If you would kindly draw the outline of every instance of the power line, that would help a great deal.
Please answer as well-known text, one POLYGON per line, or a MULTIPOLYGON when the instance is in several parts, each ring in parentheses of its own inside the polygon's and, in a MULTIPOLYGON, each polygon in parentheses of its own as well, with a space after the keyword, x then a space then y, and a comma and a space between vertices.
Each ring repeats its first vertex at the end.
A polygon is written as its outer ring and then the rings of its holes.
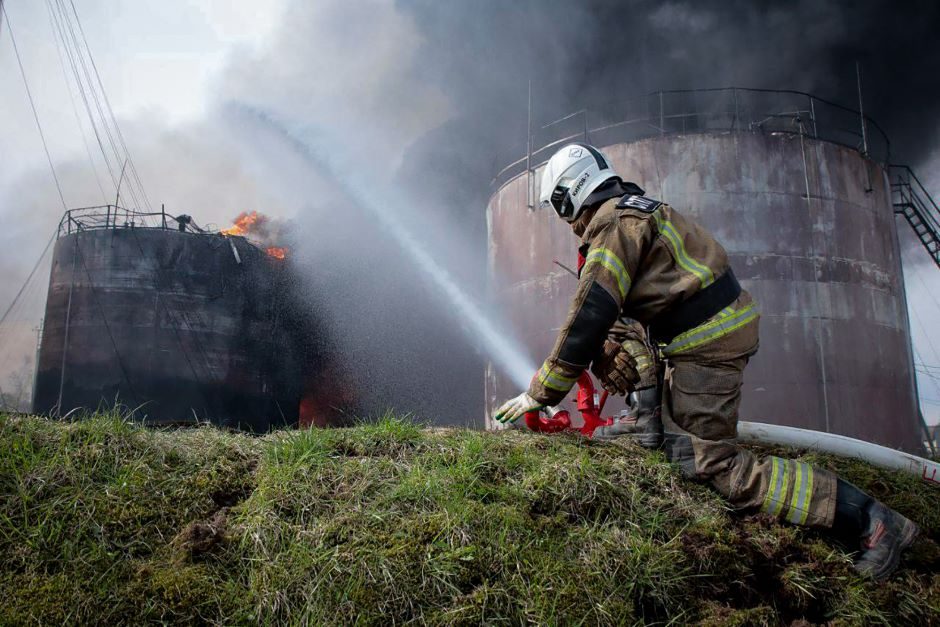
MULTIPOLYGON (((928 331, 928 327, 925 326, 916 310, 913 310, 915 320, 918 326, 921 330, 928 346, 932 353, 934 358, 940 357, 940 352, 938 352, 928 331)), ((924 362, 923 358, 917 352, 917 358, 919 361, 924 362)))
MULTIPOLYGON (((61 0, 56 0, 59 8, 60 18, 65 32, 71 36, 72 45, 78 58, 78 64, 81 68, 86 82, 99 117, 104 127, 104 132, 112 152, 118 163, 122 162, 113 134, 105 116, 98 93, 94 86, 90 71, 74 28, 61 0)), ((116 188, 118 183, 114 175, 114 170, 108 165, 116 188)), ((90 112, 90 117, 94 122, 94 115, 90 112)), ((132 196, 136 203, 136 196, 132 192, 132 196)), ((102 145, 102 151, 105 155, 106 151, 102 145)), ((86 88, 82 86, 83 93, 86 88)))
POLYGON ((50 0, 48 1, 54 22, 73 73, 74 77, 94 134, 113 185, 117 187, 117 180, 98 128, 88 97, 87 93, 81 80, 81 75, 63 25, 60 16, 56 14, 50 0))
POLYGON ((137 208, 144 206, 152 212, 152 207, 132 158, 110 102, 74 3, 63 0, 47 0, 47 4, 55 9, 50 9, 71 63, 73 72, 101 151, 116 189, 119 185, 115 172, 118 164, 127 163, 130 175, 126 183, 127 192, 137 208))
MULTIPOLYGON (((90 50, 87 45, 83 48, 63 0, 54 0, 59 11, 60 23, 63 24, 63 29, 70 37, 66 36, 67 45, 70 40, 82 72, 78 72, 77 65, 75 70, 81 90, 84 94, 87 85, 87 90, 91 92, 91 97, 96 109, 109 145, 117 164, 123 163, 124 157, 118 148, 115 136, 101 103, 104 93, 99 96, 99 91, 95 86, 89 66, 89 62, 93 62, 90 50), (81 83, 81 73, 84 73, 85 83, 81 83)), ((129 186, 129 192, 136 208, 141 205, 136 191, 133 186, 129 186)), ((109 161, 109 170, 116 188, 120 185, 115 177, 114 170, 117 166, 112 169, 109 161)), ((95 125, 95 114, 89 110, 89 117, 95 125)), ((107 150, 100 144, 103 154, 107 161, 107 150)))
POLYGON ((30 323, 30 316, 34 311, 33 306, 39 303, 44 291, 42 287, 44 283, 38 276, 26 282, 26 288, 16 306, 12 308, 11 312, 4 326, 0 328, 0 345, 3 349, 0 353, 0 372, 9 372, 15 359, 21 357, 16 351, 11 349, 17 339, 22 339, 21 331, 23 322, 30 323))
POLYGON ((933 379, 937 381, 940 381, 940 376, 923 371, 919 370, 916 370, 917 373, 922 374, 927 377, 933 379))
POLYGON ((46 6, 49 13, 49 18, 50 26, 56 45, 56 51, 65 84, 68 92, 73 114, 83 142, 96 183, 106 204, 108 203, 108 197, 103 188, 94 160, 89 143, 80 118, 74 95, 62 51, 62 43, 56 32, 56 25, 54 21, 53 11, 50 0, 46 0, 46 6))
MULTIPOLYGON (((915 377, 922 375, 930 380, 935 390, 940 394, 940 367, 927 365, 912 339, 911 344, 916 359, 914 363, 915 369, 915 377)), ((908 302, 908 309, 913 315, 914 320, 922 332, 928 346, 935 360, 940 358, 940 354, 934 344, 927 327, 923 324, 917 309, 908 302)), ((923 290, 940 310, 940 302, 930 289, 921 275, 916 264, 912 264, 910 273, 922 286, 923 290)), ((940 405, 940 402, 934 401, 921 396, 919 401, 932 405, 940 405)))
POLYGON ((940 311, 940 301, 929 288, 920 273, 920 270, 917 266, 917 264, 913 264, 912 273, 924 289, 924 291, 933 302, 936 306, 938 311, 940 311))
POLYGON ((45 257, 52 243, 55 241, 57 233, 54 233, 43 250, 39 258, 34 265, 28 276, 11 303, 6 310, 0 319, 0 328, 6 321, 8 316, 20 299, 24 291, 31 281, 42 261, 45 257))
POLYGON ((141 182, 135 165, 131 157, 122 133, 115 116, 92 54, 73 0, 69 0, 77 24, 86 50, 107 108, 116 131, 125 156, 131 168, 132 175, 145 201, 147 207, 149 211, 154 212, 152 206, 147 196, 146 191, 141 182))
POLYGON ((25 72, 17 46, 9 17, 4 6, 0 5, 0 11, 6 20, 7 29, 10 35, 12 44, 29 102, 40 136, 50 169, 64 210, 67 210, 67 205, 48 147, 33 98, 28 83, 25 72))
MULTIPOLYGON (((940 379, 936 378, 931 375, 926 375, 933 380, 932 381, 934 388, 940 396, 940 379)), ((917 360, 923 362, 923 360, 917 348, 912 343, 911 345, 915 356, 917 360)), ((915 368, 915 378, 917 375, 916 366, 915 368)), ((921 399, 925 398, 921 396, 921 399)))

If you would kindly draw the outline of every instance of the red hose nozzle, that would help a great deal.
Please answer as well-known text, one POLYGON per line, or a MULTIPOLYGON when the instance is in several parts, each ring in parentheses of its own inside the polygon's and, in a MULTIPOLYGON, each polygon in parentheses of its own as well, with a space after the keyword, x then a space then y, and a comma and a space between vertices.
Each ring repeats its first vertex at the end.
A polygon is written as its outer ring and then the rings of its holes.
POLYGON ((533 431, 543 433, 556 433, 569 430, 577 431, 589 438, 597 427, 609 425, 613 422, 612 418, 603 419, 600 415, 603 405, 603 401, 600 406, 595 404, 595 388, 592 377, 585 371, 578 379, 577 408, 581 414, 584 424, 579 428, 572 427, 569 411, 563 410, 559 411, 552 417, 542 416, 540 411, 529 412, 525 414, 525 421, 528 428, 533 431))

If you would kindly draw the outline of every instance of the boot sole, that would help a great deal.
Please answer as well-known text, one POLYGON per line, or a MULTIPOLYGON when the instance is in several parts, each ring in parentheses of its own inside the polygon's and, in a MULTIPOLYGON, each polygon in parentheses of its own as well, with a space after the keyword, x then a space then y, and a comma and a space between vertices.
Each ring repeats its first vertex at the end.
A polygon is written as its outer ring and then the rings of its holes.
POLYGON ((663 435, 653 434, 622 433, 613 435, 595 435, 592 437, 598 441, 607 442, 621 439, 635 443, 646 449, 657 449, 662 446, 664 439, 663 435))
POLYGON ((890 554, 889 559, 879 570, 869 573, 872 578, 877 581, 881 581, 890 576, 897 568, 900 561, 901 554, 912 544, 919 534, 920 530, 918 526, 911 521, 906 519, 904 526, 900 535, 900 541, 896 546, 894 551, 890 554))

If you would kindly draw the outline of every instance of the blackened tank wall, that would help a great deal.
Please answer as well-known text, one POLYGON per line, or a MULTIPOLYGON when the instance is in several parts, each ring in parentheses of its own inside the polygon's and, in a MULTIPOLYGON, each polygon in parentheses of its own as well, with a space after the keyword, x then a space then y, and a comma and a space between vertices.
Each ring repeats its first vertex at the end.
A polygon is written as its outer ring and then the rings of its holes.
MULTIPOLYGON (((913 383, 911 354, 897 235, 885 170, 850 148, 788 134, 725 133, 661 137, 603 147, 617 171, 645 188, 649 196, 663 200, 708 227, 727 248, 736 274, 758 301, 762 314, 760 351, 746 370, 741 419, 828 431, 909 450, 922 450, 913 383)), ((488 205, 490 279, 494 296, 538 360, 548 353, 574 290, 575 280, 552 263, 553 258, 573 265, 577 243, 569 228, 549 211, 527 208, 527 178, 524 174, 501 186, 488 205)), ((488 404, 517 391, 491 369, 487 377, 488 404)), ((532 176, 538 182, 541 169, 532 176)))
POLYGON ((257 430, 296 421, 300 390, 282 370, 298 367, 284 349, 278 318, 278 263, 242 239, 155 229, 104 229, 76 233, 59 238, 55 246, 41 346, 34 409, 42 413, 64 413, 74 408, 94 409, 120 402, 153 423, 191 422, 196 419, 257 430))

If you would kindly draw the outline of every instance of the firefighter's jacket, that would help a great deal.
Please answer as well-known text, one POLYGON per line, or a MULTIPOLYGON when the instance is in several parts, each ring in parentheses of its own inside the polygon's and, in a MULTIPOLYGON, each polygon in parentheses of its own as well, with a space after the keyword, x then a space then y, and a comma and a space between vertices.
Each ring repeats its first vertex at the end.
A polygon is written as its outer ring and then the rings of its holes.
MULTIPOLYGON (((707 230, 664 203, 633 194, 604 201, 592 214, 585 215, 580 251, 585 257, 577 291, 565 323, 560 331, 553 350, 531 382, 528 394, 545 405, 553 406, 563 400, 584 370, 599 353, 610 330, 622 315, 656 329, 659 320, 671 320, 698 293, 709 289, 712 296, 732 278, 726 251, 707 230)), ((753 321, 758 315, 749 296, 738 288, 738 293, 707 319, 688 328, 665 327, 655 338, 666 357, 689 353, 753 321)))

